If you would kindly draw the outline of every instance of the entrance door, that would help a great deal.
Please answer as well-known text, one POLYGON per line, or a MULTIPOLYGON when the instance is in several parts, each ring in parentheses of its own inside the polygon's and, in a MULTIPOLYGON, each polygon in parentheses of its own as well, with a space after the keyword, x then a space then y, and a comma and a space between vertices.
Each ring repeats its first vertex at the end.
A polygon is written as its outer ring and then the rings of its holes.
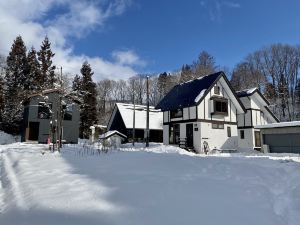
POLYGON ((261 147, 261 140, 260 131, 254 131, 255 137, 255 147, 261 147))
POLYGON ((38 140, 39 132, 39 122, 29 122, 29 131, 28 140, 36 141, 38 140))
POLYGON ((193 124, 186 124, 186 145, 188 148, 192 148, 194 147, 193 144, 193 124))

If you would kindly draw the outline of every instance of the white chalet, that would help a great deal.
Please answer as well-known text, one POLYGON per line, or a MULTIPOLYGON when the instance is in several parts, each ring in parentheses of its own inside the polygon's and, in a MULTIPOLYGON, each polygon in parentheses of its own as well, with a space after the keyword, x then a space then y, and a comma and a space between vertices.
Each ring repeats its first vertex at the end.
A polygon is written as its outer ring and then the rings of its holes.
POLYGON ((248 130, 254 133, 254 126, 262 122, 263 120, 256 120, 256 112, 260 112, 260 118, 265 118, 263 123, 270 123, 276 120, 276 119, 267 107, 268 103, 262 96, 257 89, 249 96, 244 99, 243 95, 237 96, 226 76, 224 72, 220 71, 200 78, 176 85, 159 103, 155 108, 163 110, 163 141, 165 145, 174 144, 199 153, 209 151, 213 149, 228 150, 237 150, 240 146, 243 148, 253 148, 254 144, 254 140, 253 135, 248 135, 248 130), (249 118, 248 114, 252 115, 251 123, 244 123, 243 118, 249 118), (239 139, 244 131, 244 139, 247 139, 247 143, 239 139), (248 97, 252 100, 249 106, 247 102, 248 97), (238 131, 238 122, 240 130, 238 131))
POLYGON ((256 87, 251 89, 245 90, 237 92, 237 96, 238 96, 246 109, 246 113, 238 114, 238 128, 239 132, 238 145, 239 149, 244 150, 248 150, 255 149, 259 150, 261 147, 261 140, 260 129, 253 127, 267 124, 279 122, 279 121, 270 110, 268 107, 270 105, 268 101, 261 93, 256 87))

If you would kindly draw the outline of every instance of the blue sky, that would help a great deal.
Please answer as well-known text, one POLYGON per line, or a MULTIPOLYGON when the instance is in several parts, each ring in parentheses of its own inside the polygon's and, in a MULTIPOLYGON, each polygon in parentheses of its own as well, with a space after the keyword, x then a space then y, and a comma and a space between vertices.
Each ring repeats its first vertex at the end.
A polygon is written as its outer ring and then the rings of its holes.
MULTIPOLYGON (((262 47, 274 43, 300 44, 300 0, 254 0, 250 1, 212 0, 188 0, 184 1, 166 0, 92 0, 78 0, 70 1, 54 0, 46 6, 42 6, 42 1, 32 1, 32 5, 41 2, 40 6, 32 9, 29 4, 27 14, 19 19, 23 24, 28 25, 34 34, 30 34, 25 28, 13 32, 7 39, 8 45, 0 45, 0 49, 8 49, 15 34, 20 34, 25 37, 26 44, 38 47, 37 43, 47 34, 52 41, 58 57, 56 63, 72 73, 78 71, 78 64, 84 59, 90 60, 98 79, 114 76, 118 78, 125 78, 135 73, 156 73, 179 69, 183 64, 190 63, 196 59, 201 50, 205 50, 214 56, 218 65, 227 67, 231 69, 249 53, 262 47), (34 31, 30 22, 37 27, 34 31), (35 12, 35 16, 31 15, 35 12)), ((20 5, 17 0, 11 0, 15 5, 4 0, 0 0, 0 6, 6 7, 6 13, 20 5), (10 8, 6 6, 10 3, 10 8)), ((0 27, 0 33, 4 34, 9 28, 5 30, 0 27)))

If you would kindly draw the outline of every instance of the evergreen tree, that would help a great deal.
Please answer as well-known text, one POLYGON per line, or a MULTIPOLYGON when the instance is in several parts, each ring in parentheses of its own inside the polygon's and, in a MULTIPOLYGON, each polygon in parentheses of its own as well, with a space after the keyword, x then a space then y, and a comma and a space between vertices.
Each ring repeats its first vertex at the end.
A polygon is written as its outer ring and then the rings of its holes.
POLYGON ((55 54, 52 52, 51 48, 51 44, 48 38, 47 35, 42 43, 41 48, 39 52, 37 52, 38 58, 40 62, 40 69, 41 73, 40 80, 41 84, 40 86, 44 88, 55 88, 57 80, 55 73, 56 66, 53 65, 53 61, 52 60, 55 54))
POLYGON ((28 86, 28 90, 31 92, 38 91, 42 89, 42 85, 41 87, 42 82, 40 70, 40 66, 37 56, 36 50, 32 47, 27 56, 28 66, 28 79, 27 79, 29 82, 28 86))
POLYGON ((2 76, 0 74, 0 129, 2 129, 3 114, 4 106, 4 80, 2 76))
POLYGON ((81 77, 77 74, 76 74, 72 83, 72 91, 75 92, 80 93, 81 91, 82 84, 81 81, 81 77))
POLYGON ((14 134, 18 134, 20 130, 20 127, 22 119, 23 106, 22 104, 26 97, 26 86, 28 74, 28 69, 26 53, 26 47, 23 41, 21 36, 18 36, 14 42, 8 57, 7 58, 7 63, 5 77, 6 84, 4 90, 5 104, 3 112, 3 128, 6 132, 14 134))
POLYGON ((94 125, 97 121, 97 107, 96 94, 97 96, 96 89, 96 84, 93 82, 92 77, 93 73, 89 63, 88 62, 84 62, 81 69, 82 78, 81 80, 82 87, 81 85, 83 103, 81 108, 80 119, 81 119, 80 126, 80 137, 83 138, 88 138, 88 137, 90 130, 90 126, 94 125))

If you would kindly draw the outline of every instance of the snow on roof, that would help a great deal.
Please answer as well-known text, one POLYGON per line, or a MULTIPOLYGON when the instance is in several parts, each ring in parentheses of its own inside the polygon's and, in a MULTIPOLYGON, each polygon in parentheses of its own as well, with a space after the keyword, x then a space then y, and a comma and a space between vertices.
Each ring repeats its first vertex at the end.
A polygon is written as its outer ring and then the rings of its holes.
POLYGON ((196 103, 199 102, 199 101, 203 96, 205 92, 207 89, 205 89, 201 90, 201 91, 197 97, 196 96, 195 101, 196 103))
POLYGON ((244 97, 252 95, 254 92, 258 90, 258 89, 259 88, 255 87, 254 88, 242 90, 241 91, 237 91, 236 93, 238 97, 244 97))
POLYGON ((263 125, 255 126, 255 128, 261 129, 274 128, 287 127, 291 127, 300 126, 300 121, 293 121, 289 122, 284 122, 274 123, 263 125))
MULTIPOLYGON (((117 103, 116 104, 123 119, 125 125, 127 129, 132 129, 133 127, 133 104, 117 103)), ((155 109, 152 105, 149 108, 149 129, 158 130, 162 130, 163 128, 163 113, 159 110, 155 109)), ((135 128, 138 129, 146 129, 146 124, 147 106, 141 105, 135 105, 135 128)))
POLYGON ((118 135, 124 138, 127 138, 127 136, 123 134, 116 130, 111 130, 113 131, 109 131, 105 133, 100 135, 99 138, 100 139, 105 139, 110 137, 114 135, 118 135))

